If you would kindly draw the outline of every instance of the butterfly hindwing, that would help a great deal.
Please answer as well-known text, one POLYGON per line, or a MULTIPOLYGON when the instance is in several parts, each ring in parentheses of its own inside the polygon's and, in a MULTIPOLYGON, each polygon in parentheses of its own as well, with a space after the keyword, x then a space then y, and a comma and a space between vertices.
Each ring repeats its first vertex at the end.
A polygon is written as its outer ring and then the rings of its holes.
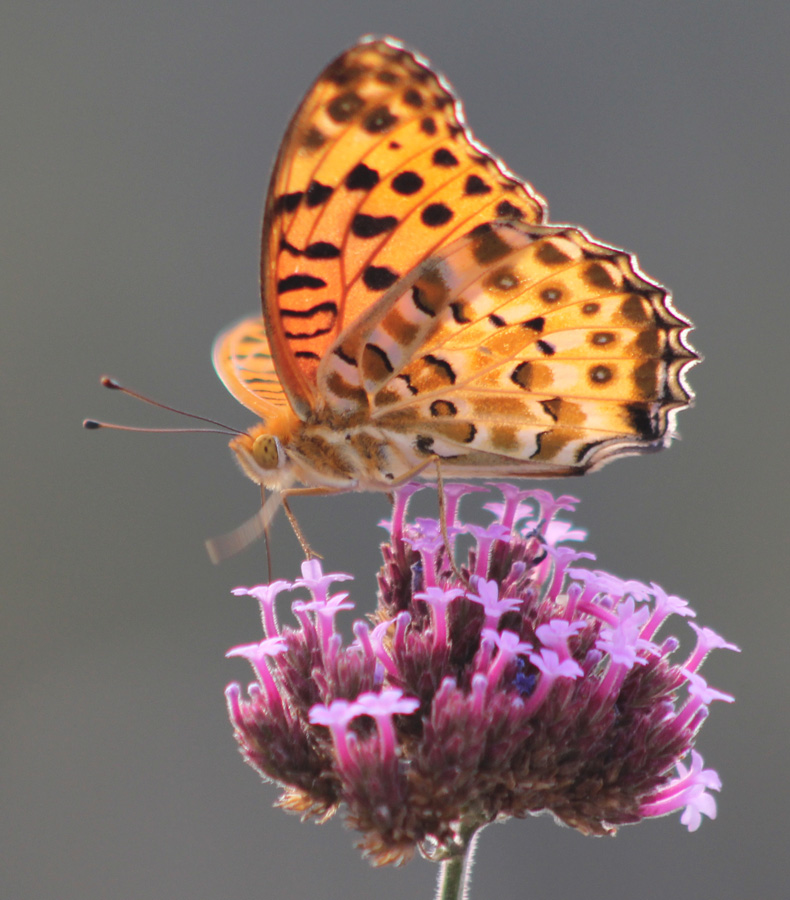
POLYGON ((616 455, 657 449, 671 438, 674 411, 688 404, 690 396, 681 374, 694 356, 683 341, 690 324, 673 310, 665 290, 640 272, 633 256, 594 241, 579 229, 563 226, 530 226, 501 222, 477 227, 396 286, 372 310, 344 332, 319 369, 319 384, 336 409, 350 403, 369 406, 371 421, 398 436, 394 440, 413 449, 415 464, 421 454, 436 453, 461 468, 527 474, 584 471, 616 455))

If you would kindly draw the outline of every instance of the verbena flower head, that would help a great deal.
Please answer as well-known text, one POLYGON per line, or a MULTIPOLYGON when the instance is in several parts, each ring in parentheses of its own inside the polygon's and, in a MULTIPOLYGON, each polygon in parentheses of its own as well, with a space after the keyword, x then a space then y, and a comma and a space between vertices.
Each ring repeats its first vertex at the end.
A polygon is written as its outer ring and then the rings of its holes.
POLYGON ((317 559, 303 563, 301 579, 233 591, 259 599, 266 640, 229 651, 250 660, 256 677, 244 696, 236 683, 226 689, 230 715, 242 754, 263 778, 281 785, 281 807, 323 821, 343 807, 348 824, 362 834, 358 844, 375 864, 404 862, 418 849, 435 857, 455 851, 461 835, 496 820, 545 812, 585 834, 612 834, 622 825, 679 810, 690 831, 717 812, 710 791, 721 789, 718 777, 692 748, 711 702, 734 698, 708 686, 697 670, 713 648, 737 649, 707 628, 694 627, 695 646, 679 659, 680 640, 664 632, 667 618, 695 615, 684 601, 660 589, 579 565, 593 556, 563 544, 586 536, 556 516, 574 507, 574 498, 501 486, 504 501, 486 506, 498 516, 489 526, 465 525, 456 517, 463 486, 453 485, 448 529, 451 545, 465 531, 474 541, 463 565, 453 564, 437 520, 405 518, 406 502, 419 486, 409 485, 396 498, 389 543, 384 545, 376 611, 353 625, 355 640, 344 646, 334 618, 352 607, 346 592, 332 593, 334 584, 352 577, 344 573, 326 574, 317 559), (274 607, 279 594, 292 588, 300 595, 290 604, 296 624, 280 627, 274 607))

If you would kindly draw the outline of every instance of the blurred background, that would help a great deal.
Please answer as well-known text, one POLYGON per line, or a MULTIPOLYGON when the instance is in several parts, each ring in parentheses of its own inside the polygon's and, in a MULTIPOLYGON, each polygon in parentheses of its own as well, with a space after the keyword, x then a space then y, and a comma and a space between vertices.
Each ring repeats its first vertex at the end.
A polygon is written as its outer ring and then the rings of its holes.
MULTIPOLYGON (((224 391, 209 363, 211 339, 227 323, 258 308, 259 219, 271 162, 294 106, 324 65, 365 32, 392 33, 428 56, 458 89, 475 133, 548 198, 553 221, 581 223, 598 238, 637 251, 643 270, 672 287, 678 308, 697 323, 694 341, 706 360, 690 373, 698 404, 679 418, 683 440, 659 456, 621 460, 591 477, 554 486, 583 498, 574 521, 587 529, 600 566, 623 576, 655 581, 690 601, 699 619, 742 647, 743 654, 715 652, 703 672, 715 686, 738 696, 735 705, 715 704, 697 747, 724 780, 717 819, 690 836, 674 816, 623 829, 615 840, 583 838, 543 817, 489 829, 480 841, 474 897, 641 897, 785 898, 788 884, 788 561, 788 279, 788 4, 784 2, 412 2, 291 0, 287 3, 85 0, 64 3, 10 0, 0 10, 2 118, 2 320, 0 328, 2 567, 0 794, 0 897, 102 898, 429 897, 435 869, 421 859, 402 870, 373 871, 359 856, 339 819, 319 829, 271 808, 276 795, 238 757, 224 711, 223 686, 250 677, 244 661, 223 659, 227 647, 260 639, 255 601, 229 596, 231 587, 266 580, 261 545, 215 568, 202 542, 237 525, 257 509, 258 491, 236 471, 222 438, 83 432, 83 416, 152 426, 180 423, 97 385, 103 372, 176 406, 246 427, 253 418, 224 391)), ((352 590, 359 616, 372 608, 385 497, 359 495, 294 503, 299 520, 332 569, 359 573, 352 590)), ((297 577, 300 551, 283 517, 273 534, 277 576, 297 577)))

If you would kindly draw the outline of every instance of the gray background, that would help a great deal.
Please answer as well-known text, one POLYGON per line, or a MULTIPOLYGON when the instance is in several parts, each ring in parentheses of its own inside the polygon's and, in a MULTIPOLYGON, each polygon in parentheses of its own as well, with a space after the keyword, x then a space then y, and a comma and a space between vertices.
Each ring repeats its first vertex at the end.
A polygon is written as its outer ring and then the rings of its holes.
MULTIPOLYGON (((679 308, 694 319, 705 362, 691 372, 698 406, 680 417, 683 440, 661 456, 620 461, 587 479, 556 485, 584 498, 576 521, 588 528, 600 565, 623 576, 652 579, 690 600, 701 620, 743 647, 742 655, 717 652, 702 671, 715 685, 738 696, 735 706, 715 705, 698 747, 724 780, 719 819, 690 836, 674 817, 622 830, 615 840, 585 839, 542 818, 490 829, 482 836, 474 897, 786 897, 788 876, 788 554, 787 275, 789 6, 782 2, 318 2, 14 2, 0 11, 0 82, 2 93, 2 383, 2 685, 0 897, 73 898, 429 897, 434 869, 421 860, 402 870, 375 871, 360 859, 339 820, 319 829, 270 808, 275 795, 237 757, 223 708, 223 685, 249 676, 243 661, 222 658, 228 646, 259 639, 255 604, 229 596, 229 588, 266 577, 260 547, 215 568, 206 560, 202 540, 236 525, 256 509, 256 489, 236 472, 221 437, 85 433, 78 425, 85 415, 146 424, 178 424, 96 384, 104 371, 170 403, 246 427, 252 418, 226 394, 210 367, 208 349, 217 330, 256 307, 259 218, 269 167, 292 109, 324 64, 365 32, 393 33, 429 56, 457 87, 477 135, 548 197, 554 221, 580 222, 599 238, 637 250, 644 269, 673 287, 679 308)), ((332 568, 358 571, 354 596, 361 611, 371 608, 383 497, 353 496, 297 504, 301 522, 332 568)), ((275 530, 276 566, 281 577, 298 575, 299 550, 283 519, 275 530)))

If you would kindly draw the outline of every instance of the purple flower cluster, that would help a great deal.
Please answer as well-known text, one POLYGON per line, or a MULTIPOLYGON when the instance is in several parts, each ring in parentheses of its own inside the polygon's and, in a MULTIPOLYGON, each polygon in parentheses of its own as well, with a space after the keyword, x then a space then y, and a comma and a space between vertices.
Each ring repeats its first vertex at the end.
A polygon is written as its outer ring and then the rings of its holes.
POLYGON ((458 522, 456 509, 463 494, 487 489, 455 482, 445 487, 446 533, 434 519, 405 520, 409 497, 425 485, 409 484, 397 493, 379 580, 378 603, 369 623, 354 622, 355 641, 345 646, 334 624, 337 613, 353 608, 346 592, 332 593, 332 585, 353 577, 342 573, 325 574, 318 559, 305 561, 300 580, 234 590, 258 599, 266 639, 228 652, 249 659, 256 677, 244 697, 237 683, 226 691, 235 736, 249 765, 281 786, 280 807, 324 820, 344 806, 348 824, 362 834, 358 845, 375 864, 404 862, 418 848, 435 856, 453 852, 463 835, 495 820, 547 812, 585 834, 611 834, 618 826, 683 809, 681 821, 695 831, 703 814, 715 818, 716 804, 709 790, 720 790, 720 781, 692 748, 711 701, 734 699, 708 686, 697 670, 711 648, 737 649, 709 629, 693 625, 697 643, 683 662, 672 661, 680 647, 677 637, 656 637, 668 616, 695 616, 684 600, 667 594, 657 585, 624 580, 579 564, 594 557, 567 546, 587 536, 557 515, 575 508, 576 499, 501 483, 502 502, 485 504, 497 519, 487 527, 458 522), (311 597, 290 603, 298 627, 280 627, 274 605, 281 591, 305 589, 311 597), (465 564, 458 568, 452 557, 459 534, 474 539, 465 564))

